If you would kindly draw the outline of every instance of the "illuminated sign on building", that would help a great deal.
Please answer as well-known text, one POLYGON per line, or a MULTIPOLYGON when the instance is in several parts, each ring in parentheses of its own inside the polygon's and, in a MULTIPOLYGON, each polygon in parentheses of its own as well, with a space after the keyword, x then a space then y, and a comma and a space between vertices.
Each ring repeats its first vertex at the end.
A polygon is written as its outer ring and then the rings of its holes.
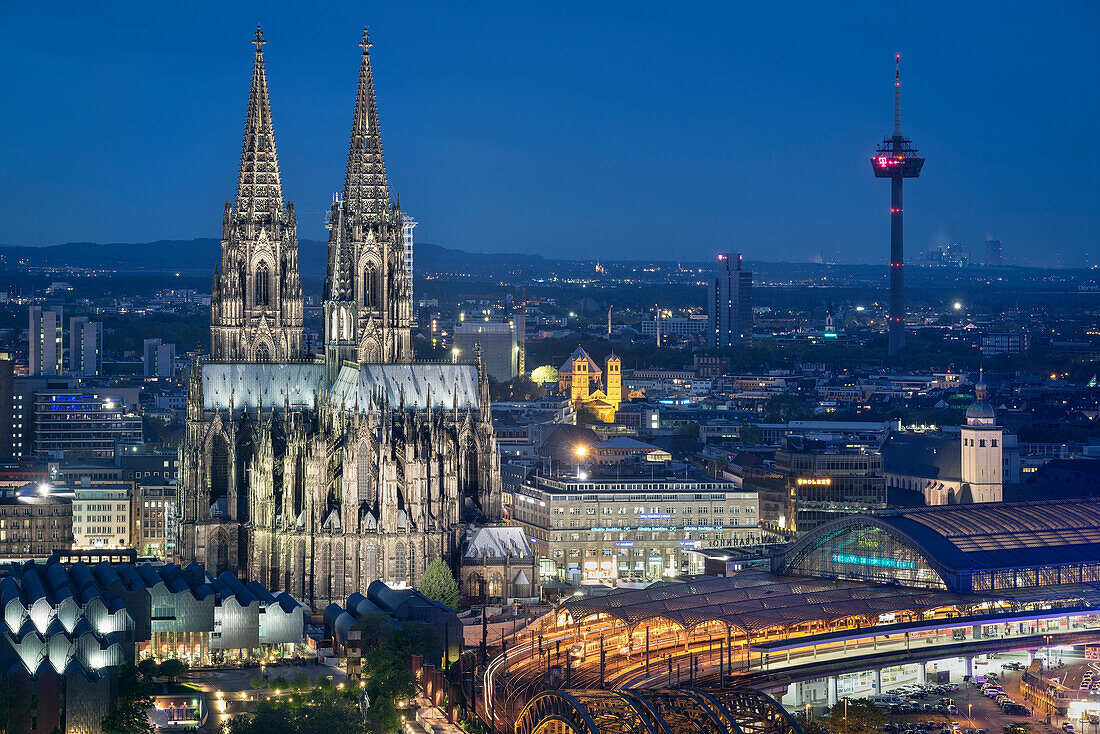
POLYGON ((822 478, 798 478, 796 483, 800 486, 804 486, 808 485, 813 486, 830 486, 832 482, 832 477, 824 477, 822 478))
POLYGON ((901 560, 887 558, 846 554, 833 554, 831 558, 834 563, 850 565, 870 566, 870 567, 894 569, 902 569, 911 570, 915 567, 913 561, 901 560))

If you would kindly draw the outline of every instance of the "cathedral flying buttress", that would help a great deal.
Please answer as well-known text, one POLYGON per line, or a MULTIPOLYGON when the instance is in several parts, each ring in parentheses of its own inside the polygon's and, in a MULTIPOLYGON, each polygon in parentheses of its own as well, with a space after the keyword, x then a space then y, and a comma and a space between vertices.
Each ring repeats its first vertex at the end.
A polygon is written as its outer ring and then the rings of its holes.
POLYGON ((379 580, 415 585, 429 562, 439 556, 456 566, 465 529, 470 522, 498 521, 501 514, 499 454, 492 426, 487 375, 479 364, 416 363, 411 346, 411 290, 404 270, 401 207, 390 202, 379 132, 367 35, 363 35, 358 88, 344 188, 330 210, 328 265, 323 295, 324 355, 318 359, 302 352, 302 299, 293 204, 283 204, 263 59, 263 39, 257 29, 249 109, 236 201, 224 208, 221 262, 216 271, 211 309, 211 359, 194 361, 189 382, 185 437, 180 450, 179 561, 204 563, 214 576, 228 570, 321 608, 379 580))

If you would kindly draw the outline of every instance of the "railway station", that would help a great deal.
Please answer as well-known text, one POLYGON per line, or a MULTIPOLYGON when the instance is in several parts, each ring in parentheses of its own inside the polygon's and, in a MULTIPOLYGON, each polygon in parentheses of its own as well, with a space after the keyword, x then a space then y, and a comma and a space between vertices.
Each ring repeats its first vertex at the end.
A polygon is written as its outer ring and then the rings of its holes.
POLYGON ((599 596, 576 595, 541 620, 508 654, 508 677, 539 676, 560 680, 563 688, 597 687, 642 689, 749 684, 791 707, 827 706, 846 696, 865 695, 903 683, 954 680, 979 674, 991 655, 1015 653, 1026 662, 1044 648, 1087 644, 1100 635, 1100 503, 1089 500, 1054 500, 1043 504, 1019 503, 933 506, 845 517, 822 526, 773 556, 769 568, 749 568, 728 577, 707 577, 685 582, 660 582, 643 589, 623 589, 599 596))

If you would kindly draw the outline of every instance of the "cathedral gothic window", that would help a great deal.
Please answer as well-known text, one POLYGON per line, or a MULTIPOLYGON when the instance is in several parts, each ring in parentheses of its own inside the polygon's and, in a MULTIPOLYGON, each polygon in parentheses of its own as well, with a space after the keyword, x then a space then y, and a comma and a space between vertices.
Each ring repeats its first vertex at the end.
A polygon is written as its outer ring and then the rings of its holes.
POLYGON ((210 489, 209 500, 212 505, 228 497, 229 479, 229 452, 227 442, 220 436, 216 436, 212 442, 210 462, 210 489))
POLYGON ((363 280, 363 302, 365 306, 372 308, 377 306, 378 300, 376 291, 378 278, 375 269, 372 265, 368 265, 364 271, 363 280))
POLYGON ((267 263, 261 263, 257 269, 255 277, 255 304, 259 306, 265 306, 269 305, 270 290, 270 279, 267 263))

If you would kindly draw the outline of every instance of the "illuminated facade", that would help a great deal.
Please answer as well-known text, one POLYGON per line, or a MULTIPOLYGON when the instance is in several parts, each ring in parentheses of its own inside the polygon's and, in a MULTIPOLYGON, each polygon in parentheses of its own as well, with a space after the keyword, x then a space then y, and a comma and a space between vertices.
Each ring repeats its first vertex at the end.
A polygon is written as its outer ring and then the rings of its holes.
POLYGON ((831 520, 850 514, 863 513, 886 506, 886 482, 880 453, 866 448, 850 448, 840 442, 825 442, 805 439, 800 436, 788 436, 783 441, 783 448, 776 452, 774 466, 769 469, 749 472, 744 475, 744 488, 759 492, 761 499, 761 522, 773 530, 788 534, 808 532, 831 520))
POLYGON ((55 549, 66 549, 71 546, 73 538, 73 493, 52 488, 47 492, 41 492, 37 484, 32 483, 20 489, 4 490, 0 500, 0 559, 23 559, 48 557, 55 549))
POLYGON ((39 723, 31 731, 51 731, 57 726, 68 734, 97 734, 117 692, 118 667, 139 657, 180 658, 192 663, 205 663, 228 656, 243 659, 289 650, 304 639, 305 608, 286 594, 276 598, 257 584, 243 585, 229 573, 215 580, 199 566, 152 565, 121 562, 69 563, 72 557, 61 553, 44 562, 0 568, 0 600, 4 624, 0 626, 0 659, 6 682, 24 693, 31 702, 30 716, 39 723))
POLYGON ((569 397, 576 409, 586 408, 594 414, 599 421, 606 423, 613 423, 622 400, 622 370, 621 359, 613 353, 608 356, 605 366, 607 371, 602 370, 583 348, 578 347, 558 370, 558 393, 569 397))
POLYGON ((73 512, 73 547, 80 549, 117 549, 130 548, 132 543, 131 511, 132 484, 92 484, 88 482, 74 487, 73 512))
POLYGON ((884 510, 869 516, 854 516, 829 523, 788 547, 773 562, 773 571, 787 573, 945 589, 961 593, 998 592, 1008 590, 1060 586, 1064 593, 1073 593, 1074 586, 1100 583, 1100 505, 1094 500, 1050 500, 1043 502, 984 503, 884 510))
POLYGON ((411 307, 400 206, 391 203, 379 127, 369 43, 365 31, 360 47, 358 84, 343 188, 328 213, 328 263, 322 299, 323 356, 304 355, 301 346, 301 297, 293 207, 282 200, 261 36, 257 31, 246 131, 235 202, 224 209, 222 261, 211 303, 212 360, 195 359, 190 371, 185 434, 180 451, 177 502, 179 561, 204 563, 217 577, 226 571, 293 595, 318 609, 364 588, 374 580, 415 585, 429 562, 438 557, 457 561, 465 522, 500 519, 499 459, 492 427, 487 374, 475 363, 415 363, 411 343, 411 307))
POLYGON ((541 579, 574 581, 655 580, 684 573, 701 573, 703 560, 691 551, 703 548, 717 548, 754 543, 759 539, 757 494, 739 490, 734 484, 704 475, 685 476, 683 467, 674 470, 660 467, 635 471, 609 466, 599 476, 530 474, 520 485, 518 491, 506 497, 506 512, 532 540, 541 579))

